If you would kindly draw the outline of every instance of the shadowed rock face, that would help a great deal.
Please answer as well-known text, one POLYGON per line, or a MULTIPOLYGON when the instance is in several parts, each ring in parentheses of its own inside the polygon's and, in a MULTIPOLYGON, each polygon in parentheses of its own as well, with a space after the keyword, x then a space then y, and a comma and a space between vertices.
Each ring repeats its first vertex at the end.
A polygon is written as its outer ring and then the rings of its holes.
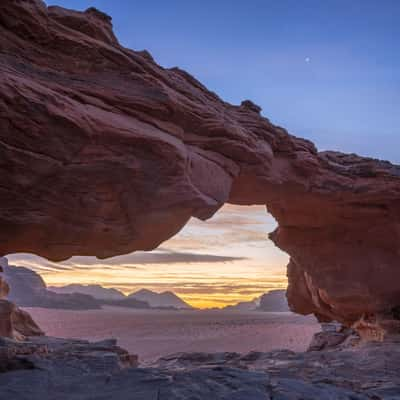
POLYGON ((32 252, 54 260, 62 260, 74 255, 92 255, 106 257, 138 250, 151 250, 179 231, 192 215, 206 220, 226 202, 237 204, 266 204, 280 226, 270 237, 276 245, 290 254, 288 299, 292 310, 303 314, 314 313, 322 320, 336 319, 350 325, 366 313, 377 318, 399 305, 400 168, 386 162, 333 152, 318 153, 313 143, 293 136, 261 116, 259 107, 247 100, 237 107, 224 102, 187 73, 177 68, 165 69, 157 65, 147 52, 136 52, 120 46, 112 31, 111 19, 93 8, 83 13, 45 5, 41 0, 4 0, 0 5, 0 253, 32 252))

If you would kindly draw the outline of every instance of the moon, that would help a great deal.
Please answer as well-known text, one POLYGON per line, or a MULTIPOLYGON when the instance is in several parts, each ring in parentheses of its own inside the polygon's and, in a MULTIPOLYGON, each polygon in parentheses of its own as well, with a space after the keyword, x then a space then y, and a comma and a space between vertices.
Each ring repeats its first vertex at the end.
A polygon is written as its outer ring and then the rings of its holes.
POLYGON ((306 63, 310 63, 311 59, 310 57, 306 57, 305 60, 306 63))

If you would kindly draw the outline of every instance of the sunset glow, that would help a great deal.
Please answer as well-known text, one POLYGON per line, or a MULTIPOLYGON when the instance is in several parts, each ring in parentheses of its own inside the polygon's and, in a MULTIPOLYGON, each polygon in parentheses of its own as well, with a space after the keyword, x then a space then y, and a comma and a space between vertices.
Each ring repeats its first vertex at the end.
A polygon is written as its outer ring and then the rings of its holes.
POLYGON ((116 288, 127 294, 144 287, 158 292, 171 290, 193 306, 201 308, 220 307, 252 299, 272 289, 283 288, 287 286, 286 273, 287 255, 281 251, 268 239, 267 234, 275 228, 276 223, 263 206, 253 206, 249 207, 225 205, 211 220, 203 222, 193 218, 177 236, 162 244, 160 248, 150 253, 138 252, 105 260, 99 260, 93 257, 75 257, 63 263, 53 263, 33 255, 19 254, 9 256, 10 263, 31 268, 40 273, 49 286, 61 286, 72 283, 93 284, 116 288))

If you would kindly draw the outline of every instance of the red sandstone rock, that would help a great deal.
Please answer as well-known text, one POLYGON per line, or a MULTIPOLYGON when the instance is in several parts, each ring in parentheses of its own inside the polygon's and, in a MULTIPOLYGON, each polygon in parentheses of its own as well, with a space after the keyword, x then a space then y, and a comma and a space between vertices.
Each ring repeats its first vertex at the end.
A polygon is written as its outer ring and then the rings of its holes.
POLYGON ((31 317, 26 311, 22 310, 17 307, 12 303, 6 300, 0 300, 0 337, 7 337, 17 339, 21 339, 26 336, 40 336, 44 334, 31 317))
POLYGON ((0 337, 14 337, 14 333, 12 324, 11 319, 11 315, 15 308, 15 306, 11 303, 6 300, 0 300, 0 337))
POLYGON ((293 310, 300 313, 314 313, 324 320, 335 319, 350 325, 365 313, 383 313, 400 304, 399 270, 400 167, 381 161, 333 152, 318 153, 313 143, 290 135, 261 116, 259 107, 248 101, 237 107, 224 102, 187 73, 177 68, 165 69, 157 65, 147 52, 137 52, 121 47, 113 34, 110 18, 92 8, 84 13, 46 6, 41 0, 3 0, 0 5, 0 253, 33 252, 54 260, 62 260, 74 255, 94 255, 106 257, 138 250, 151 250, 179 231, 192 215, 206 220, 226 202, 238 204, 265 204, 280 224, 271 239, 290 255, 288 299, 293 310))
MULTIPOLYGON (((6 297, 8 295, 9 291, 9 286, 5 280, 0 276, 0 299, 2 299, 6 297)), ((0 265, 0 273, 3 272, 0 265)))
POLYGON ((25 336, 40 336, 44 334, 43 332, 33 320, 31 316, 25 311, 18 308, 11 302, 6 299, 9 294, 10 289, 8 284, 1 275, 8 266, 7 259, 0 257, 0 337, 6 337, 16 339, 21 339, 25 336))
POLYGON ((32 318, 28 312, 17 307, 16 307, 11 315, 11 319, 14 331, 18 335, 22 335, 23 337, 32 336, 40 336, 44 335, 44 333, 35 322, 32 318))

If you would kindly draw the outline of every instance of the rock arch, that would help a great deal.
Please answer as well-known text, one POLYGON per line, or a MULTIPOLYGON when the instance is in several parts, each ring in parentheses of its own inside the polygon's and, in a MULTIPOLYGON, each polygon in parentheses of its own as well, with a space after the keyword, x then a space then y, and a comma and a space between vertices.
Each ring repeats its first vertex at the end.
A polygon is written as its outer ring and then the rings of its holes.
POLYGON ((290 255, 288 299, 293 310, 302 314, 314 313, 322 320, 335 319, 350 325, 367 314, 381 318, 400 304, 399 269, 400 209, 400 168, 387 162, 334 152, 318 152, 311 142, 291 135, 262 116, 259 107, 247 100, 238 106, 227 104, 187 73, 177 68, 166 69, 159 66, 146 51, 136 52, 121 46, 112 31, 111 18, 93 8, 80 12, 47 6, 40 0, 4 0, 0 5, 0 254, 32 252, 54 260, 62 260, 74 255, 94 255, 106 257, 138 250, 151 250, 179 231, 192 216, 206 220, 226 202, 237 204, 265 204, 280 225, 270 238, 290 255))

